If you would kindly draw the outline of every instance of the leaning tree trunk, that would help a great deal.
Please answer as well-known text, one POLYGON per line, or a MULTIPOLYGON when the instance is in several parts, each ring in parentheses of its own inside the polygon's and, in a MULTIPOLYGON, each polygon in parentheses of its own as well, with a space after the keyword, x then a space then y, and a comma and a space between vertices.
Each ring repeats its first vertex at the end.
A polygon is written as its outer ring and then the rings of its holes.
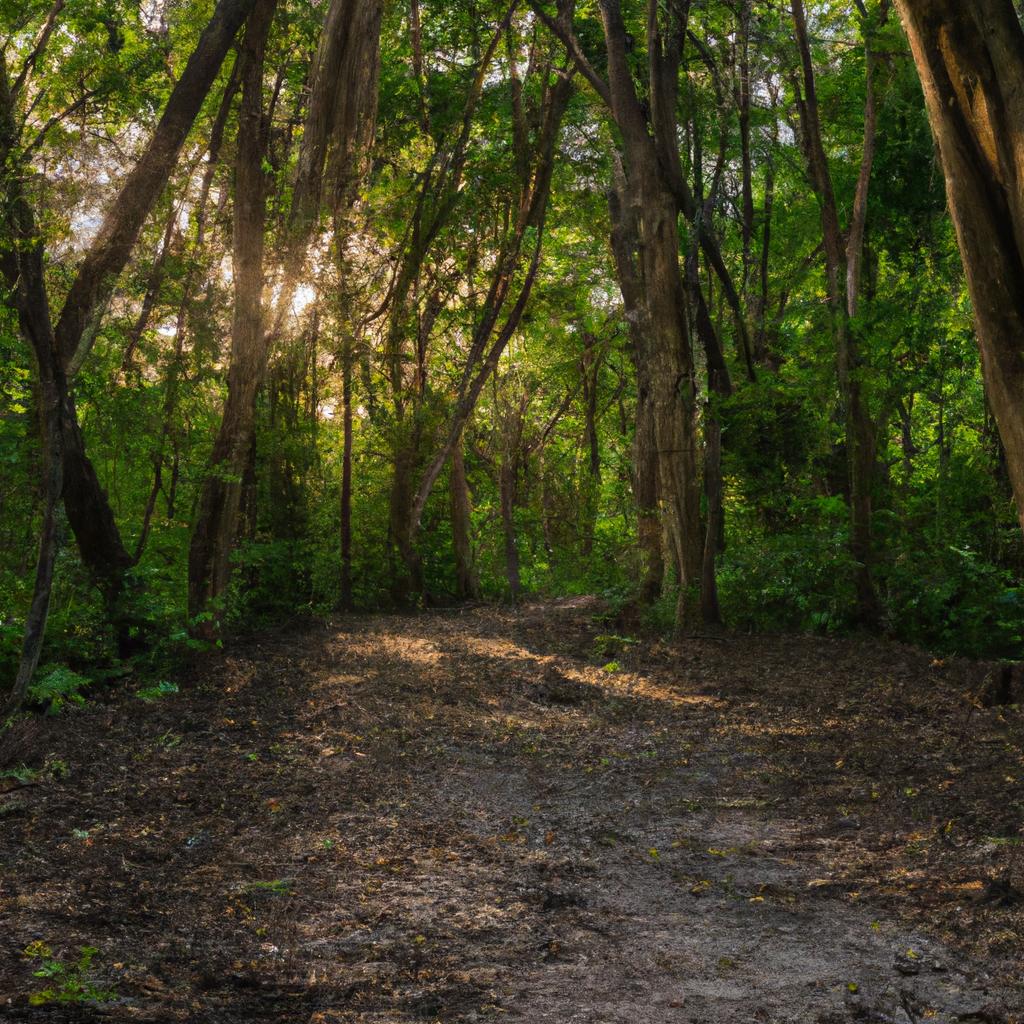
MULTIPOLYGON (((121 540, 107 496, 87 455, 69 383, 88 353, 107 303, 149 213, 168 180, 181 147, 233 41, 255 0, 221 0, 170 96, 157 129, 108 212, 71 285, 55 328, 50 321, 45 331, 51 341, 43 343, 39 316, 50 313, 42 271, 32 286, 38 292, 29 298, 37 330, 26 337, 37 356, 44 407, 60 419, 59 435, 47 415, 44 420, 43 446, 47 459, 59 459, 60 466, 49 465, 47 479, 61 481, 58 490, 87 568, 103 593, 123 651, 128 646, 130 627, 123 606, 124 574, 133 562, 121 540)), ((16 94, 24 83, 24 75, 10 88, 4 68, 2 78, 3 158, 6 166, 18 144, 16 94)), ((34 220, 31 209, 18 186, 6 189, 14 218, 15 236, 34 220)), ((49 601, 34 601, 28 627, 41 644, 49 601)), ((47 508, 41 552, 52 562, 55 555, 54 529, 56 510, 47 508)), ((34 259, 39 240, 34 230, 24 238, 32 243, 16 272, 25 275, 26 260, 34 259)), ((54 7, 37 47, 37 54, 52 32, 59 7, 54 7)), ((48 573, 37 573, 37 596, 44 578, 47 591, 52 582, 52 564, 48 573)), ((42 267, 42 249, 37 256, 42 267)))
POLYGON ((1024 529, 1024 134, 1024 34, 1012 0, 897 0, 924 89, 925 98, 946 179, 949 206, 957 234, 973 304, 984 377, 989 398, 1003 442, 1020 523, 1024 529))
POLYGON ((69 376, 76 374, 92 346, 103 312, 152 207, 161 194, 174 167, 181 148, 233 42, 240 27, 253 10, 257 0, 221 0, 172 91, 163 114, 148 145, 106 215, 65 299, 55 330, 57 342, 69 376))

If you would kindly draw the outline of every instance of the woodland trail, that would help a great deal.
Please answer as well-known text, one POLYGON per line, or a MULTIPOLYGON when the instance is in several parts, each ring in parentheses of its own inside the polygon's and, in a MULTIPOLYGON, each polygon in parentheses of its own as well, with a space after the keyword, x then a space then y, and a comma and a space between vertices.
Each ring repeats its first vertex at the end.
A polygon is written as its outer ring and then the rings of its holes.
POLYGON ((969 710, 966 669, 879 641, 768 637, 639 644, 601 620, 595 603, 579 599, 510 610, 482 608, 405 617, 352 617, 287 635, 259 636, 199 665, 178 696, 150 705, 121 692, 72 714, 22 726, 3 741, 0 760, 31 763, 34 750, 55 751, 33 784, 0 792, 0 1018, 13 1021, 294 1022, 321 1024, 485 1021, 724 1024, 728 1022, 1020 1022, 1024 868, 1015 839, 1024 791, 1024 728, 1019 710, 969 710), (39 961, 23 954, 34 942, 73 965, 80 945, 97 948, 87 979, 112 997, 99 1004, 29 1005, 39 961))

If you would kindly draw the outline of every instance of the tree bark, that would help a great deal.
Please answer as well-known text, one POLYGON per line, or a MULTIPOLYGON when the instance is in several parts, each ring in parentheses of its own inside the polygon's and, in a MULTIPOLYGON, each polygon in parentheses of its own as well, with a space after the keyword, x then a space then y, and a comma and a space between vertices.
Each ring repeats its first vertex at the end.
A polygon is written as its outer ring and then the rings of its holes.
POLYGON ((54 333, 69 377, 75 375, 88 355, 110 296, 142 228, 175 165, 180 150, 238 32, 258 0, 220 0, 173 90, 154 134, 105 217, 65 299, 54 333))
MULTIPOLYGON (((696 622, 702 558, 696 388, 687 307, 679 256, 678 218, 681 211, 696 220, 696 206, 683 176, 678 146, 678 77, 685 31, 685 11, 672 10, 665 24, 657 0, 649 0, 647 11, 648 97, 640 101, 628 52, 629 42, 619 0, 601 0, 600 7, 608 69, 606 83, 587 60, 571 26, 571 4, 554 21, 535 4, 533 8, 566 45, 581 71, 605 102, 622 137, 624 159, 620 198, 637 225, 634 280, 639 281, 650 343, 640 355, 647 361, 659 470, 659 494, 664 528, 679 587, 676 614, 676 629, 685 629, 696 622)), ((698 233, 715 267, 722 269, 720 256, 708 231, 698 233)), ((731 302, 737 310, 739 301, 727 271, 731 302)), ((746 331, 740 315, 736 328, 746 331)))
POLYGON ((545 81, 541 114, 529 177, 521 192, 511 231, 498 258, 473 336, 459 387, 458 397, 443 441, 420 478, 410 510, 410 521, 405 531, 415 561, 415 545, 421 518, 432 490, 472 415, 481 391, 496 369, 505 348, 522 321, 538 273, 555 159, 555 152, 563 116, 572 92, 572 75, 548 68, 545 78, 556 75, 553 85, 545 81), (512 295, 515 276, 528 257, 528 264, 514 301, 500 326, 499 321, 512 295), (532 248, 527 245, 530 228, 536 236, 532 248))
MULTIPOLYGON (((9 268, 5 259, 5 276, 14 286, 16 304, 23 334, 31 340, 36 359, 39 382, 39 411, 43 492, 43 509, 33 594, 26 619, 21 657, 14 683, 3 708, 3 716, 17 710, 24 700, 38 664, 44 639, 59 543, 59 508, 63 487, 63 423, 62 408, 66 387, 52 332, 45 286, 41 246, 33 239, 31 215, 18 194, 21 190, 16 185, 7 192, 13 200, 11 218, 22 221, 14 237, 24 237, 27 248, 12 259, 14 266, 9 268)), ((0 87, 6 92, 5 74, 0 87)))
POLYGON ((973 305, 985 385, 1002 439, 1020 523, 1024 529, 1024 136, 1019 129, 1024 120, 1024 33, 1011 0, 975 0, 968 4, 947 0, 897 0, 919 73, 946 180, 949 209, 954 222, 973 305))
POLYGON ((598 385, 601 366, 604 360, 604 349, 598 349, 598 339, 588 332, 584 332, 584 348, 580 363, 584 412, 584 435, 583 440, 586 459, 586 468, 583 484, 583 500, 581 504, 582 525, 581 532, 581 554, 588 559, 593 551, 601 488, 601 466, 598 430, 598 385))
POLYGON ((664 575, 663 534, 660 520, 658 497, 658 461, 653 412, 649 322, 635 256, 639 242, 634 210, 625 203, 626 181, 621 159, 615 154, 613 182, 608 197, 611 226, 611 247, 624 306, 630 341, 630 354, 636 374, 637 396, 633 453, 633 488, 637 511, 637 540, 641 569, 637 596, 642 604, 650 604, 660 596, 664 575))
POLYGON ((37 667, 45 635, 59 543, 58 526, 59 505, 63 489, 63 405, 67 395, 67 386, 53 333, 44 270, 43 250, 33 212, 24 195, 19 169, 10 167, 10 155, 18 140, 13 100, 5 62, 0 56, 0 166, 3 170, 4 216, 9 242, 0 253, 0 268, 13 297, 21 331, 35 357, 39 382, 38 407, 43 485, 43 511, 33 593, 26 619, 21 658, 14 682, 4 704, 3 715, 17 710, 24 700, 37 667))
POLYGON ((700 279, 696 247, 687 260, 687 285, 691 296, 696 332, 704 351, 708 380, 708 394, 704 414, 704 490, 706 505, 706 517, 702 563, 700 596, 703 621, 708 625, 721 625, 721 613, 717 587, 717 557, 724 543, 725 524, 724 511, 724 484, 722 472, 722 423, 718 403, 732 394, 732 384, 717 330, 712 320, 700 279))
POLYGON ((451 518, 456 569, 456 597, 460 600, 477 599, 480 595, 479 582, 474 568, 471 535, 471 508, 466 476, 464 452, 464 440, 461 436, 452 453, 450 476, 451 518))
MULTIPOLYGON (((802 0, 792 0, 792 13, 802 70, 803 96, 798 101, 804 148, 810 177, 820 202, 828 300, 836 346, 838 383, 843 406, 849 487, 850 549, 853 560, 857 619, 863 626, 876 626, 881 614, 872 576, 872 489, 875 459, 875 433, 863 391, 859 348, 851 321, 851 303, 856 306, 856 297, 848 292, 848 281, 852 279, 859 287, 861 257, 867 213, 867 199, 874 153, 875 101, 873 81, 868 90, 865 117, 865 137, 861 171, 855 198, 854 220, 849 240, 844 238, 829 164, 824 145, 806 16, 802 0)), ((873 79, 873 65, 868 59, 868 79, 873 79)))
POLYGON ((340 605, 343 611, 351 611, 353 607, 352 568, 352 487, 353 431, 352 389, 353 381, 353 340, 347 329, 343 340, 342 361, 342 410, 343 432, 342 473, 340 497, 340 546, 341 564, 340 587, 340 605))
POLYGON ((223 609, 221 603, 229 578, 229 563, 241 500, 242 480, 254 436, 256 392, 265 373, 268 355, 268 338, 263 329, 264 232, 266 211, 266 187, 263 163, 267 147, 267 129, 263 99, 263 73, 265 49, 277 0, 259 0, 247 27, 241 55, 242 100, 239 115, 235 172, 233 238, 233 278, 235 293, 227 398, 208 473, 203 483, 189 554, 188 604, 189 618, 196 633, 209 639, 216 635, 223 609))
POLYGON ((506 454, 501 463, 499 470, 499 495, 503 532, 505 565, 510 599, 513 604, 519 603, 521 593, 521 582, 519 554, 514 512, 516 481, 516 469, 514 456, 506 454))

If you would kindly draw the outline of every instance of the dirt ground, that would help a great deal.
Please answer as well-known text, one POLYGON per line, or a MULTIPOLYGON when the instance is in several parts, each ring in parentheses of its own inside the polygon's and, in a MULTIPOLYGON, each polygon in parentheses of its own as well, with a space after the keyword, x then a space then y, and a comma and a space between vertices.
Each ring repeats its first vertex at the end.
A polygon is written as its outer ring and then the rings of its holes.
POLYGON ((0 761, 39 770, 0 780, 0 1019, 13 1021, 296 1022, 307 1024, 498 1021, 675 1024, 1024 1021, 1024 716, 1019 709, 977 709, 969 697, 979 673, 890 643, 812 638, 702 638, 675 645, 622 635, 593 601, 573 600, 509 610, 479 608, 402 617, 352 617, 291 634, 257 636, 197 665, 178 694, 147 704, 125 689, 63 716, 20 724, 0 744, 0 761), (39 1002, 48 987, 53 995, 90 992, 99 1002, 39 1002))

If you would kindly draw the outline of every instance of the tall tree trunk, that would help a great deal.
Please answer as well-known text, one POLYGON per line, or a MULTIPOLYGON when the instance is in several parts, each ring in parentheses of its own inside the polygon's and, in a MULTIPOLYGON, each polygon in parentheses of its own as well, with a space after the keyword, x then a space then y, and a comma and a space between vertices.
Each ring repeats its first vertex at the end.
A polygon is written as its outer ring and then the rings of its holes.
POLYGON ((659 467, 659 495, 665 531, 679 586, 676 616, 677 628, 689 628, 695 621, 703 560, 700 502, 701 475, 698 456, 696 391, 690 338, 686 323, 687 307, 682 281, 678 245, 677 210, 674 199, 664 194, 652 196, 645 190, 641 192, 641 258, 654 345, 651 370, 653 415, 659 467))
POLYGON ((708 379, 708 397, 705 405, 704 428, 704 489, 707 508, 702 561, 700 598, 703 621, 710 626, 722 623, 717 586, 716 562, 725 534, 724 505, 724 485, 722 473, 722 425, 718 406, 721 400, 732 394, 732 384, 717 330, 712 320, 699 276, 698 253, 695 246, 687 261, 687 283, 694 312, 695 329, 704 350, 708 379))
MULTIPOLYGON (((824 146, 806 16, 802 0, 792 0, 793 20, 802 69, 803 95, 798 101, 805 153, 811 180, 820 200, 828 298, 837 354, 837 371, 846 437, 851 543, 857 601, 857 619, 865 626, 878 625, 880 609, 872 577, 872 488, 875 459, 874 429, 863 393, 859 347, 851 324, 849 278, 858 283, 869 184, 874 152, 875 99, 873 82, 869 89, 865 117, 865 143, 851 240, 855 243, 856 253, 844 239, 829 163, 824 146), (852 256, 855 266, 852 273, 848 270, 852 256)), ((873 78, 873 67, 868 60, 868 78, 873 78)))
POLYGON ((639 246, 635 212, 627 202, 625 173, 620 157, 615 154, 613 183, 608 193, 611 227, 611 247, 624 306, 630 341, 630 354, 636 374, 637 392, 633 454, 633 488, 637 511, 637 542, 641 565, 640 582, 637 595, 642 604, 650 604, 660 596, 664 575, 663 534, 659 513, 658 492, 658 460, 653 411, 649 320, 635 256, 639 246))
MULTIPOLYGON (((44 640, 59 542, 59 507, 63 486, 63 434, 62 395, 66 396, 66 384, 53 337, 45 289, 41 248, 37 243, 13 258, 16 269, 15 299, 23 334, 31 340, 36 358, 39 385, 38 403, 43 489, 43 507, 33 595, 26 618, 21 658, 13 686, 7 697, 0 717, 17 709, 24 700, 38 664, 44 640)), ((28 208, 15 197, 13 216, 19 219, 28 216, 28 208)), ((31 217, 20 225, 22 229, 31 229, 31 217)), ((11 281, 11 275, 5 265, 5 276, 11 281)), ((6 74, 0 86, 6 90, 6 74)))
POLYGON ((1024 34, 1012 0, 897 0, 919 73, 946 180, 947 194, 973 304, 985 384, 1003 443, 1019 519, 1024 529, 1024 137, 1019 129, 1024 120, 1024 34))
MULTIPOLYGON (((221 0, 170 96, 155 133, 110 208, 71 285, 55 327, 48 329, 54 343, 45 360, 57 359, 61 366, 47 370, 41 390, 57 389, 58 404, 52 408, 61 421, 60 443, 55 445, 51 424, 43 449, 60 456, 61 493, 83 560, 103 593, 123 651, 131 645, 131 626, 123 605, 124 573, 133 562, 121 540, 107 496, 87 455, 69 383, 87 355, 118 276, 127 261, 143 225, 171 173, 181 147, 233 41, 255 0, 221 0)), ((6 163, 18 145, 14 101, 5 74, 0 104, 4 123, 3 155, 6 163)), ((37 54, 51 33, 62 4, 55 4, 37 44, 37 54)), ((44 280, 40 277, 33 307, 49 311, 44 280)), ((22 206, 22 221, 33 216, 18 187, 16 202, 22 206)), ((52 515, 44 518, 44 532, 52 523, 52 515)), ((46 625, 44 610, 40 630, 46 625)), ((42 549, 56 549, 45 542, 42 549)))
MULTIPOLYGON (((620 0, 599 0, 607 63, 607 80, 603 79, 588 59, 572 25, 573 3, 561 4, 557 18, 552 18, 536 0, 530 0, 536 15, 561 39, 578 68, 605 103, 621 135, 624 158, 622 204, 632 210, 638 227, 635 275, 642 292, 650 344, 641 354, 648 362, 659 469, 660 500, 665 534, 679 586, 675 626, 684 630, 696 621, 703 554, 695 381, 685 293, 680 272, 678 221, 680 213, 700 226, 697 204, 683 174, 679 149, 678 80, 689 5, 664 6, 648 0, 646 24, 647 75, 643 99, 637 89, 631 39, 624 22, 620 0)), ((697 237, 722 281, 748 361, 752 360, 739 296, 710 232, 698 226, 697 237)))
POLYGON ((471 508, 465 469, 464 440, 461 436, 452 453, 450 476, 451 520, 453 536, 453 544, 456 567, 456 596, 460 601, 479 598, 479 584, 474 567, 471 537, 471 508))
MULTIPOLYGON (((394 603, 399 607, 408 607, 422 595, 424 584, 423 568, 417 545, 412 512, 415 500, 414 485, 416 469, 419 463, 419 443, 417 438, 403 437, 397 442, 393 452, 393 470, 389 501, 389 537, 392 550, 391 565, 391 592, 394 603)), ((406 428, 412 429, 412 424, 405 424, 406 428)))
POLYGON ((583 484, 584 499, 580 506, 583 519, 581 533, 582 541, 581 550, 584 557, 589 558, 593 551, 597 517, 599 508, 601 484, 601 467, 597 417, 598 405, 598 384, 604 353, 597 348, 597 338, 588 332, 584 332, 584 350, 580 364, 584 409, 584 446, 586 458, 586 470, 583 484))
POLYGON ((352 394, 354 353, 352 335, 345 329, 342 354, 342 410, 343 432, 342 473, 340 500, 340 552, 341 556, 340 601, 341 609, 351 611, 353 607, 352 574, 352 494, 353 426, 352 394))
POLYGON ((641 558, 641 576, 638 596, 643 604, 650 604, 660 596, 664 580, 664 556, 663 533, 659 512, 658 487, 658 461, 650 381, 645 371, 638 375, 638 387, 635 440, 634 445, 634 493, 637 507, 638 527, 638 546, 641 558))
POLYGON ((197 633, 210 639, 216 634, 222 610, 221 603, 229 578, 229 563, 242 495, 242 481, 254 437, 256 393, 266 370, 269 337, 264 330, 262 294, 264 275, 264 233, 266 210, 266 186, 263 165, 268 140, 263 98, 263 73, 265 49, 277 0, 259 0, 247 27, 241 58, 242 101, 239 116, 234 190, 233 275, 235 294, 227 397, 207 476, 204 480, 189 555, 188 606, 190 621, 197 633))
POLYGON ((521 583, 519 553, 514 511, 515 507, 516 473, 515 457, 506 452, 499 469, 499 493, 504 545, 505 566, 510 598, 513 603, 518 603, 521 595, 521 583))
POLYGON ((0 252, 0 268, 12 295, 21 331, 34 354, 38 376, 38 408, 43 486, 43 509, 33 594, 26 618, 21 658, 14 682, 3 708, 3 714, 16 710, 22 704, 39 662, 48 617, 59 538, 59 506, 63 489, 63 405, 68 395, 63 368, 53 331, 45 279, 43 250, 32 209, 25 196, 19 170, 11 166, 10 157, 18 138, 13 98, 4 59, 0 55, 0 170, 5 200, 3 211, 5 233, 9 241, 0 252))

